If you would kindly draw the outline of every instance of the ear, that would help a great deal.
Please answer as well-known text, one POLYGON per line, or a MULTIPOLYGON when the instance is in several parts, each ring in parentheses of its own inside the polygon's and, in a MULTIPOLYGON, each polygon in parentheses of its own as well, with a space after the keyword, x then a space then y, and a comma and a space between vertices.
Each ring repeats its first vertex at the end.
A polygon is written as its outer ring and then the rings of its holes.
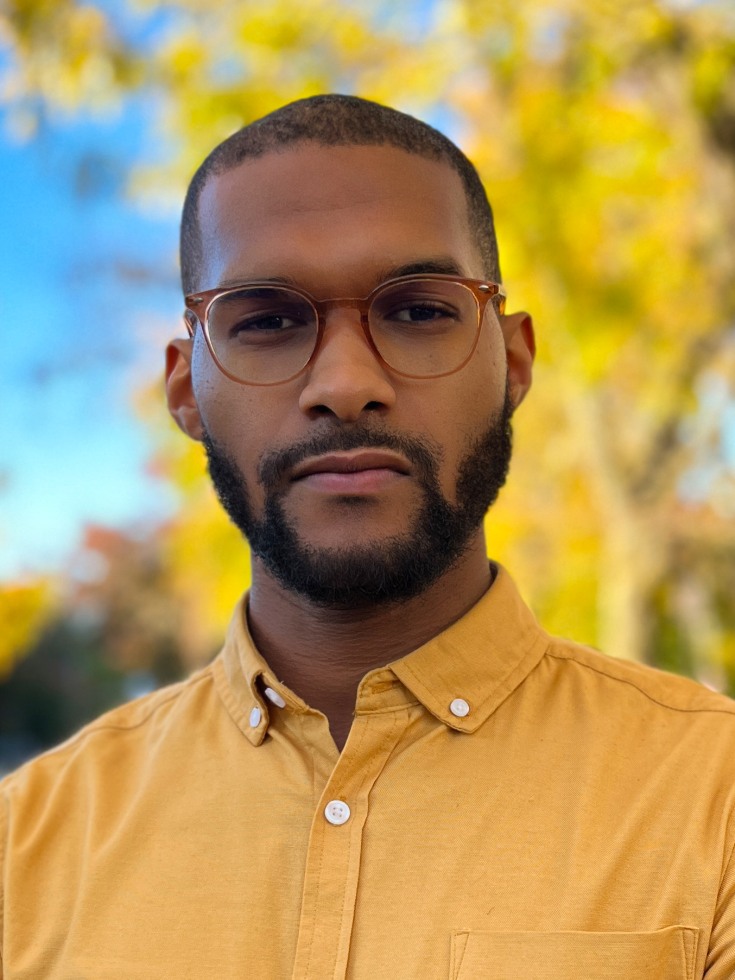
POLYGON ((531 385, 532 377, 532 367, 536 350, 532 317, 524 311, 511 314, 500 316, 500 322, 506 348, 510 394, 514 407, 518 407, 525 397, 531 385))
POLYGON ((204 429, 194 394, 191 369, 191 362, 193 350, 193 339, 177 339, 170 342, 166 349, 165 379, 167 400, 169 411, 179 428, 192 439, 201 441, 204 433, 204 429))

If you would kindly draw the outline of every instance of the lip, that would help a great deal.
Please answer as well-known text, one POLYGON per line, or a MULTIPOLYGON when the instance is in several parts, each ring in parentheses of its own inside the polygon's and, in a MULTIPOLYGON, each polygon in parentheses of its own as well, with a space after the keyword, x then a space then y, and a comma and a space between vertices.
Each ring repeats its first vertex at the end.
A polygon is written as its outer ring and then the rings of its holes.
POLYGON ((399 454, 385 450, 364 449, 355 451, 331 453, 310 458, 294 467, 290 478, 295 481, 319 474, 356 474, 367 471, 388 471, 402 475, 409 475, 411 468, 407 460, 399 454))

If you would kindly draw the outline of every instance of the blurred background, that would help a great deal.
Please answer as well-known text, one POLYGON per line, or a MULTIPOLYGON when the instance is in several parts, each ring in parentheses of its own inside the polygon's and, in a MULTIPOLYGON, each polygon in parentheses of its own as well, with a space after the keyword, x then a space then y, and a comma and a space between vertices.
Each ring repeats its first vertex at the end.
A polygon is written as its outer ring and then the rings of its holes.
POLYGON ((181 332, 176 250, 179 211, 188 179, 210 148, 239 127, 287 101, 326 90, 361 94, 425 118, 459 143, 479 167, 495 210, 510 307, 533 311, 540 345, 535 386, 517 418, 512 478, 487 521, 490 554, 507 565, 545 627, 614 654, 690 675, 735 696, 735 8, 730 0, 442 0, 269 1, 4 0, 0 7, 0 275, 3 312, 0 384, 0 773, 63 738, 107 707, 186 674, 215 654, 234 603, 248 583, 248 552, 213 501, 201 451, 177 433, 163 408, 162 357, 166 340, 181 332))

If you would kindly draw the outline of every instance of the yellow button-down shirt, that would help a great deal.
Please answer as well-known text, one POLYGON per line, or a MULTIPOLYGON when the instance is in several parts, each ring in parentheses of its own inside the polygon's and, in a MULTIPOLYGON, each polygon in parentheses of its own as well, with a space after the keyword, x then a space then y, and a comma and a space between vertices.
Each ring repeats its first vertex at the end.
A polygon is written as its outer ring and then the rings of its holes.
POLYGON ((442 979, 637 980, 644 978, 735 979, 735 703, 690 682, 551 638, 540 629, 502 569, 491 589, 467 615, 420 649, 362 679, 353 726, 342 754, 337 753, 325 718, 278 682, 253 646, 239 609, 219 658, 188 680, 113 711, 0 783, 1 939, 3 980, 231 980, 442 979))

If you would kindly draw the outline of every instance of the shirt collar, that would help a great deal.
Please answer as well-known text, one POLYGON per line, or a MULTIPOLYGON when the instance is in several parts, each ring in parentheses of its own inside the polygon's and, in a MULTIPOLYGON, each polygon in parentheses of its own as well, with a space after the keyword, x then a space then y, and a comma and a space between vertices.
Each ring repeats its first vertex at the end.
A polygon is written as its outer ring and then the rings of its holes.
MULTIPOLYGON (((367 675, 360 689, 390 672, 434 716, 452 729, 468 733, 474 732, 527 676, 540 660, 547 648, 549 640, 522 599, 509 574, 498 565, 493 585, 467 613, 441 633, 405 657, 367 675)), ((269 721, 269 701, 264 694, 266 687, 276 692, 291 710, 304 713, 310 709, 301 699, 279 682, 257 650, 246 625, 246 596, 237 606, 221 653, 214 663, 215 681, 226 708, 244 735, 255 745, 260 745, 266 735, 269 721)))
POLYGON ((525 678, 538 663, 548 647, 549 637, 541 629, 519 593, 509 574, 501 566, 497 566, 497 574, 492 586, 466 614, 423 646, 390 665, 400 680, 433 715, 453 729, 473 733, 525 678), (470 710, 464 715, 455 713, 464 707, 458 700, 465 703, 470 710))
POLYGON ((253 745, 260 745, 266 736, 270 718, 268 701, 265 694, 267 688, 275 691, 292 710, 303 711, 309 710, 307 705, 291 691, 277 680, 256 647, 248 628, 246 615, 247 592, 236 607, 227 632, 223 648, 213 665, 215 684, 226 708, 241 731, 253 745))

